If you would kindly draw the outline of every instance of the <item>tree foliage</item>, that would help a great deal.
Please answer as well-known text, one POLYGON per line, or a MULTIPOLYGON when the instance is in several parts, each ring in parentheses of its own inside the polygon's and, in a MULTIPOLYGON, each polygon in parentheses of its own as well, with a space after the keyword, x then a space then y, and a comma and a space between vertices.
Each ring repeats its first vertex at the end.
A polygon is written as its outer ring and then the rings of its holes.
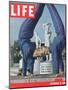
POLYGON ((19 61, 21 58, 20 52, 20 48, 18 42, 19 41, 14 41, 14 43, 12 47, 11 48, 11 57, 13 61, 13 63, 19 63, 19 61))

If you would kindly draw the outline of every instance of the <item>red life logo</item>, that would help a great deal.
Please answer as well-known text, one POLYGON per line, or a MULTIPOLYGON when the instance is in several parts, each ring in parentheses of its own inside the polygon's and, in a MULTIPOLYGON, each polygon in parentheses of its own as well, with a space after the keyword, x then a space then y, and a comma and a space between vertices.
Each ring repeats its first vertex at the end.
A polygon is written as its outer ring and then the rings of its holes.
POLYGON ((28 18, 34 18, 35 16, 35 5, 33 4, 20 4, 14 3, 10 3, 10 17, 15 17, 28 18))

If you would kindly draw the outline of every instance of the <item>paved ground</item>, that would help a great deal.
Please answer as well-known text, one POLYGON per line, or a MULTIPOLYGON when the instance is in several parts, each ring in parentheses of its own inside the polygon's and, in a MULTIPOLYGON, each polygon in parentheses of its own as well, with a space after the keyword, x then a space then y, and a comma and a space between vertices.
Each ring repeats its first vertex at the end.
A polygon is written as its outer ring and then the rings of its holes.
MULTIPOLYGON (((55 79, 55 75, 35 75, 31 77, 29 77, 29 76, 25 78, 21 76, 10 76, 10 82, 12 83, 21 82, 19 83, 24 82, 33 82, 36 81, 34 82, 42 81, 40 82, 45 81, 46 81, 50 80, 48 81, 53 80, 55 79)), ((63 79, 64 79, 64 77, 60 77, 63 79)))
MULTIPOLYGON (((17 76, 17 75, 19 71, 19 67, 18 66, 10 68, 10 82, 14 83, 19 82, 19 83, 24 82, 32 82, 36 81, 34 82, 42 81, 40 82, 45 81, 46 81, 50 80, 48 81, 53 80, 55 79, 55 75, 51 74, 53 75, 49 74, 51 75, 48 74, 47 76, 46 74, 40 75, 35 75, 31 77, 27 76, 29 77, 25 78, 22 76, 17 76)), ((66 76, 63 77, 63 76, 60 78, 65 79, 64 77, 66 76)))

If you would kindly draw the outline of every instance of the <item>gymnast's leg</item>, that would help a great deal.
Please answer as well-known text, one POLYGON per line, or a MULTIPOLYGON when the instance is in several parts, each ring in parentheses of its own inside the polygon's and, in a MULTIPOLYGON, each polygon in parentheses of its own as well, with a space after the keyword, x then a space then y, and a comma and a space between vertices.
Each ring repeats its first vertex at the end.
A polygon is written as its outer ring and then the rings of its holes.
POLYGON ((64 69, 62 68, 64 68, 62 56, 61 53, 62 55, 62 51, 65 45, 65 37, 64 26, 60 17, 54 5, 50 4, 46 6, 48 7, 52 20, 53 20, 54 27, 55 29, 55 31, 57 35, 54 39, 54 40, 50 48, 51 48, 52 55, 53 61, 52 59, 53 63, 53 67, 54 73, 59 73, 59 66, 61 66, 61 68, 64 72, 64 69))

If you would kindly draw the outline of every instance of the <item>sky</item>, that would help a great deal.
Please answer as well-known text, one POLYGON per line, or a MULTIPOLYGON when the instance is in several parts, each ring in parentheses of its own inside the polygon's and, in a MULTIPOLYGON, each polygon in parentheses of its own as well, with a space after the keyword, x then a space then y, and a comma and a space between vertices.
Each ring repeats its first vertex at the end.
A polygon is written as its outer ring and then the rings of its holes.
MULTIPOLYGON (((44 31, 42 25, 45 23, 51 23, 51 25, 50 29, 52 33, 51 39, 51 43, 56 35, 55 31, 51 17, 49 12, 47 6, 45 6, 43 13, 35 28, 35 30, 38 34, 42 41, 43 43, 45 39, 44 38, 44 31)), ((10 45, 13 45, 14 41, 19 39, 18 38, 18 37, 21 24, 24 22, 25 18, 15 18, 11 17, 13 18, 10 17, 9 24, 10 22, 10 45)), ((65 5, 55 5, 56 8, 61 18, 65 28, 65 5)), ((34 41, 34 38, 33 39, 34 41)))

